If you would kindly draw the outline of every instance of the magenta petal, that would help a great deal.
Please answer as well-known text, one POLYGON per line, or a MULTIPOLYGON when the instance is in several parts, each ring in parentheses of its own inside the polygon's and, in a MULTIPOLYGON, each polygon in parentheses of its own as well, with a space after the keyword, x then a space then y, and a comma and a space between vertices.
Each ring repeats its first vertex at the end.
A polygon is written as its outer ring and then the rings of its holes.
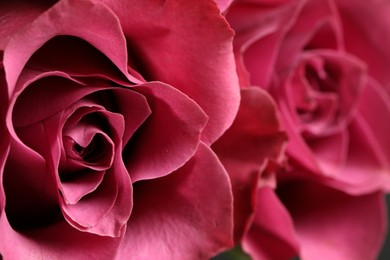
POLYGON ((97 86, 87 86, 82 83, 71 78, 67 74, 56 72, 42 73, 35 71, 30 73, 23 73, 20 79, 25 84, 18 84, 18 88, 22 93, 18 96, 14 96, 15 104, 13 108, 12 114, 13 123, 14 127, 23 127, 46 119, 64 110, 80 99, 84 96, 101 89, 97 86), (47 102, 48 98, 52 102, 47 102), (32 109, 35 113, 31 113, 32 109))
POLYGON ((232 183, 234 202, 235 240, 239 242, 246 230, 250 217, 254 211, 254 197, 260 176, 267 160, 271 159, 278 160, 286 142, 286 136, 281 130, 277 116, 275 104, 267 93, 263 90, 257 87, 250 87, 241 90, 241 104, 236 118, 232 125, 219 140, 214 143, 212 147, 227 170, 232 183))
POLYGON ((81 173, 82 176, 77 177, 77 181, 63 182, 61 183, 59 188, 62 192, 63 197, 66 204, 70 204, 74 205, 83 197, 88 194, 96 190, 103 180, 106 171, 98 172, 94 171, 94 172, 81 173))
POLYGON ((228 9, 228 8, 233 1, 234 0, 216 0, 215 3, 216 1, 217 5, 221 12, 223 12, 228 9))
POLYGON ((132 136, 136 131, 145 121, 151 113, 151 111, 146 99, 143 95, 134 91, 129 91, 129 89, 119 88, 112 89, 113 94, 114 95, 110 96, 111 102, 114 102, 115 107, 117 110, 116 112, 122 114, 124 119, 125 129, 123 135, 122 142, 125 146, 132 136))
POLYGON ((337 174, 338 175, 342 174, 346 161, 348 152, 349 138, 348 134, 345 132, 341 132, 333 135, 327 136, 320 138, 316 138, 307 142, 315 155, 319 168, 328 176, 331 176, 337 178, 337 174))
POLYGON ((51 6, 55 1, 21 1, 15 0, 13 1, 0 1, 0 19, 1 23, 0 38, 0 50, 4 50, 7 43, 14 33, 27 24, 31 22, 38 16, 51 6))
POLYGON ((198 105, 192 100, 179 91, 168 85, 158 82, 154 82, 131 88, 144 95, 147 100, 152 113, 139 130, 136 137, 132 138, 125 149, 124 161, 134 183, 139 180, 157 178, 168 174, 182 166, 195 153, 200 140, 200 135, 207 121, 207 117, 198 105))
MULTIPOLYGON (((390 25, 390 3, 387 1, 376 1, 369 4, 363 0, 357 0, 353 1, 345 0, 335 0, 343 26, 343 33, 345 44, 347 51, 352 53, 365 61, 368 66, 370 75, 374 76, 383 86, 388 86, 390 82, 390 76, 388 72, 388 64, 390 64, 390 51, 388 47, 390 44, 390 32, 388 29, 390 25)), ((387 87, 388 94, 390 90, 387 87)))
MULTIPOLYGON (((2 214, 5 204, 5 198, 3 180, 3 172, 6 159, 8 155, 9 147, 9 142, 10 140, 8 132, 6 130, 6 111, 8 103, 8 94, 6 88, 0 87, 0 104, 2 104, 0 107, 0 136, 2 137, 0 140, 0 218, 2 214)), ((2 64, 0 61, 0 86, 5 86, 5 76, 2 64)))
POLYGON ((188 163, 177 171, 167 176, 154 180, 136 183, 134 191, 134 209, 128 224, 126 234, 118 253, 118 259, 126 259, 129 255, 135 259, 148 259, 152 256, 162 259, 207 259, 222 250, 232 246, 232 196, 228 176, 217 158, 206 145, 201 144, 196 154, 188 163))
POLYGON ((0 216, 0 229, 2 230, 0 242, 0 251, 4 259, 93 259, 100 260, 112 259, 120 243, 121 238, 104 237, 78 231, 70 226, 64 221, 53 224, 47 227, 23 233, 16 232, 10 226, 5 216, 0 216))
POLYGON ((361 196, 350 196, 344 193, 313 182, 301 181, 289 183, 285 183, 277 189, 280 198, 292 216, 301 248, 300 258, 304 260, 315 259, 332 259, 337 260, 354 259, 359 260, 376 259, 376 255, 382 244, 386 229, 386 224, 385 207, 383 199, 383 194, 378 192, 361 196))
POLYGON ((121 158, 121 154, 118 150, 112 168, 106 172, 102 182, 94 192, 84 197, 75 204, 71 205, 62 202, 62 209, 66 219, 71 225, 80 230, 104 236, 119 237, 130 215, 133 205, 133 192, 131 182, 128 173, 123 164, 121 158))
POLYGON ((200 106, 210 118, 201 139, 207 143, 215 141, 231 124, 237 111, 239 103, 239 91, 238 80, 235 72, 234 59, 232 51, 232 42, 233 34, 226 21, 220 14, 218 9, 213 1, 204 0, 190 1, 177 0, 169 1, 103 0, 119 16, 124 33, 128 40, 128 46, 130 61, 132 56, 139 57, 139 67, 144 68, 145 78, 165 82, 180 90, 200 105, 200 106), (190 15, 182 15, 190 11, 190 15))
POLYGON ((127 58, 126 41, 117 18, 108 7, 98 1, 87 1, 65 0, 58 3, 40 16, 33 22, 14 35, 6 47, 4 54, 4 65, 6 73, 8 86, 11 94, 14 90, 15 84, 24 66, 32 55, 36 51, 46 42, 57 35, 69 35, 78 37, 87 41, 108 57, 120 70, 125 75, 132 81, 139 84, 141 81, 127 73, 127 58), (83 24, 83 26, 78 25, 83 24))
POLYGON ((259 188, 256 194, 257 198, 256 209, 256 214, 252 224, 248 232, 245 236, 243 242, 243 248, 254 260, 271 259, 290 259, 298 254, 299 250, 299 245, 292 220, 288 212, 277 197, 272 189, 268 187, 259 188))
POLYGON ((50 222, 56 215, 58 210, 58 193, 54 176, 48 168, 44 158, 29 148, 20 143, 19 140, 12 136, 11 147, 3 173, 3 184, 6 200, 6 213, 11 224, 15 229, 22 229, 30 227, 35 227, 41 225, 46 222, 50 222))

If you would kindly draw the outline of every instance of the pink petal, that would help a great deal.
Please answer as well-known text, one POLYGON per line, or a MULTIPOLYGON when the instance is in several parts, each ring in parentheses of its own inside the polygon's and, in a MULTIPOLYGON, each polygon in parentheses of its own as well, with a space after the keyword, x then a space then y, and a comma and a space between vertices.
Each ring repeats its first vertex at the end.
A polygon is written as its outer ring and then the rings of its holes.
POLYGON ((13 137, 11 141, 11 147, 3 173, 3 184, 6 200, 6 213, 9 220, 13 227, 17 229, 29 227, 34 227, 50 221, 57 213, 58 209, 58 194, 56 182, 51 172, 47 167, 44 158, 29 148, 25 146, 13 137))
POLYGON ((348 149, 349 150, 345 168, 337 179, 342 182, 337 186, 343 187, 343 190, 354 193, 359 193, 377 190, 379 188, 390 190, 390 140, 388 132, 390 125, 390 99, 385 90, 375 82, 371 81, 364 90, 360 104, 354 120, 349 127, 350 143, 348 149))
POLYGON ((232 196, 228 176, 217 158, 206 145, 201 144, 196 154, 186 165, 168 176, 155 180, 136 183, 134 191, 134 209, 128 224, 126 234, 118 254, 118 259, 123 259, 129 256, 135 259, 147 259, 153 256, 163 259, 207 259, 222 250, 232 246, 232 196))
POLYGON ((223 12, 228 9, 228 8, 233 1, 234 0, 216 0, 217 5, 221 12, 223 12))
POLYGON ((113 167, 106 172, 102 182, 94 192, 84 197, 74 205, 63 203, 62 208, 65 218, 71 225, 80 230, 103 236, 120 237, 129 217, 133 206, 133 191, 130 178, 127 171, 122 163, 120 151, 116 151, 116 156, 113 167))
POLYGON ((232 52, 232 31, 220 14, 214 2, 205 0, 191 1, 176 0, 163 2, 156 1, 120 0, 103 0, 119 16, 124 33, 127 37, 130 60, 140 60, 135 64, 142 69, 141 73, 147 80, 158 80, 169 84, 183 92, 200 105, 200 106, 210 118, 201 139, 210 144, 217 139, 231 124, 237 111, 239 103, 239 90, 237 77, 235 73, 234 58, 232 52))
POLYGON ((376 256, 382 244, 386 230, 386 224, 385 207, 383 199, 383 194, 378 192, 361 196, 351 196, 337 190, 312 182, 301 180, 289 183, 284 183, 278 187, 277 193, 293 218, 294 224, 301 247, 300 257, 304 260, 309 259, 333 259, 337 260, 352 259, 360 260, 371 259, 376 259, 376 256))
MULTIPOLYGON (((26 65, 27 68, 43 71, 60 71, 74 77, 79 76, 77 77, 93 76, 101 78, 109 79, 120 84, 130 84, 126 78, 110 59, 103 53, 85 40, 74 36, 64 35, 58 35, 50 39, 46 42, 31 56, 26 65)), ((140 77, 137 73, 136 77, 140 77)), ((141 77, 140 81, 144 81, 141 77)))
POLYGON ((294 224, 288 212, 277 197, 273 190, 268 187, 259 188, 256 194, 257 198, 256 209, 256 214, 252 224, 248 232, 245 236, 243 242, 243 248, 254 260, 269 259, 290 259, 298 254, 299 250, 299 246, 294 228, 294 224))
POLYGON ((2 214, 5 204, 5 198, 3 182, 3 172, 5 164, 9 149, 9 135, 6 129, 6 120, 5 120, 8 101, 7 96, 8 98, 7 88, 1 87, 6 85, 5 79, 5 75, 2 62, 0 60, 0 104, 2 104, 0 107, 0 136, 2 137, 0 140, 0 197, 0 218, 2 214))
POLYGON ((300 5, 293 3, 278 7, 272 6, 262 5, 260 1, 235 1, 230 8, 226 16, 233 29, 237 32, 234 42, 235 52, 241 57, 235 61, 238 63, 238 68, 242 71, 242 66, 245 66, 249 72, 251 83, 265 88, 269 85, 279 51, 279 47, 286 32, 283 26, 287 28, 294 21, 295 17, 294 13, 296 13, 300 5))
POLYGON ((388 47, 390 44, 390 33, 388 29, 390 25, 390 2, 381 0, 368 4, 363 0, 350 1, 348 0, 339 0, 335 2, 339 11, 342 23, 346 49, 350 52, 356 55, 362 59, 367 63, 369 69, 369 73, 375 78, 384 86, 386 86, 388 94, 390 90, 388 87, 390 82, 390 78, 387 67, 390 62, 390 52, 388 47))
POLYGON ((83 232, 73 229, 69 224, 62 220, 47 227, 36 229, 26 232, 21 233, 17 232, 11 228, 5 215, 0 217, 0 229, 2 230, 0 244, 0 252, 5 259, 103 259, 111 259, 115 254, 121 240, 121 238, 104 237, 83 232))
POLYGON ((15 84, 24 66, 32 55, 36 51, 46 42, 52 38, 59 35, 69 35, 78 37, 90 43, 108 57, 119 69, 124 74, 132 81, 139 84, 141 81, 127 73, 127 56, 126 43, 119 22, 111 10, 101 3, 97 1, 88 1, 66 0, 58 3, 40 16, 33 22, 22 29, 10 40, 4 52, 4 65, 10 94, 14 92, 15 84), (78 25, 83 23, 83 27, 78 25))
POLYGON ((232 183, 234 198, 235 241, 239 241, 247 229, 248 222, 254 211, 254 196, 262 170, 266 160, 271 159, 277 160, 281 153, 286 140, 286 136, 280 129, 279 121, 277 117, 275 105, 269 95, 264 91, 257 87, 245 88, 241 90, 241 103, 239 111, 233 124, 217 142, 213 145, 213 149, 216 153, 227 170, 232 183))
POLYGON ((339 49, 343 48, 343 44, 341 30, 341 25, 337 17, 336 10, 331 2, 326 0, 319 0, 317 1, 300 1, 301 6, 296 14, 296 21, 292 25, 281 44, 278 62, 277 66, 279 69, 290 68, 292 63, 296 59, 300 56, 305 47, 309 49, 311 48, 324 49, 339 49), (322 37, 319 40, 318 37, 322 37))
POLYGON ((170 86, 159 82, 153 82, 131 88, 144 96, 147 100, 152 113, 136 134, 130 141, 125 148, 124 155, 124 161, 133 181, 156 178, 166 175, 182 166, 195 153, 200 140, 200 135, 207 121, 207 117, 198 105, 192 100, 177 90, 170 86))
POLYGON ((0 1, 0 18, 1 22, 0 39, 0 50, 4 50, 5 47, 10 38, 21 28, 32 21, 52 5, 53 5, 55 1, 21 1, 16 0, 12 1, 0 1))

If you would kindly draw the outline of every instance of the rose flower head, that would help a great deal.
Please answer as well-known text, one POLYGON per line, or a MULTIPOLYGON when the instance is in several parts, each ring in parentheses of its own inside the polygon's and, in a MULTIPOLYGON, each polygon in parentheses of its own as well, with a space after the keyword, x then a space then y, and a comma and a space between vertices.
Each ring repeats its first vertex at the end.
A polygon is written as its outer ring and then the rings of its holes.
POLYGON ((232 123, 238 109, 239 89, 232 49, 233 32, 213 1, 158 1, 63 0, 59 1, 1 1, 0 6, 0 62, 1 118, 0 131, 2 138, 0 144, 0 253, 4 259, 166 259, 205 259, 232 245, 232 198, 230 182, 226 171, 210 147, 232 123))
MULTIPOLYGON (((281 125, 279 129, 274 127, 274 134, 284 130, 288 137, 285 154, 268 154, 267 164, 258 161, 257 170, 262 172, 254 177, 253 168, 227 168, 232 181, 233 193, 240 188, 245 196, 235 196, 235 239, 253 259, 290 259, 297 256, 301 259, 375 259, 382 244, 386 228, 385 208, 383 194, 390 189, 390 141, 388 133, 390 126, 390 111, 389 80, 390 53, 388 47, 390 39, 389 20, 390 4, 384 0, 374 2, 339 0, 238 0, 234 1, 217 1, 221 10, 235 31, 234 48, 237 70, 242 91, 257 88, 267 92, 274 100, 281 125), (238 206, 247 210, 237 214, 238 206), (277 182, 268 182, 273 175, 277 182)), ((233 124, 236 141, 251 150, 247 137, 247 124, 233 124)), ((259 142, 264 131, 257 129, 252 135, 266 150, 271 151, 282 146, 275 143, 259 142)), ((220 155, 224 164, 231 165, 249 161, 248 157, 233 156, 227 161, 220 155)), ((253 116, 250 125, 268 125, 258 116, 253 116)), ((252 91, 249 98, 254 99, 256 94, 252 91)), ((227 144, 221 154, 230 149, 227 144)))

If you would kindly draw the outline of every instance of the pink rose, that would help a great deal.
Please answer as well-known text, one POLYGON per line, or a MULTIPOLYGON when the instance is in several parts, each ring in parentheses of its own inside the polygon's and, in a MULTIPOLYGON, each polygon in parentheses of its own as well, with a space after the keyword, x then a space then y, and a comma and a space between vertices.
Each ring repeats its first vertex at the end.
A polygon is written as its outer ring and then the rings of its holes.
MULTIPOLYGON (((242 89, 256 85, 266 90, 275 99, 282 124, 288 135, 285 169, 279 161, 282 170, 275 167, 266 168, 259 181, 244 166, 236 172, 227 166, 235 195, 235 187, 241 187, 247 196, 235 197, 234 205, 246 206, 246 214, 237 214, 235 208, 235 228, 236 242, 242 241, 243 249, 255 259, 290 259, 296 255, 303 259, 375 259, 382 243, 386 228, 383 195, 390 187, 390 140, 386 129, 390 129, 389 74, 383 69, 390 65, 390 57, 387 46, 389 32, 388 27, 389 4, 382 1, 368 4, 362 1, 351 1, 313 0, 303 1, 283 0, 279 1, 237 0, 225 11, 226 18, 236 32, 234 46, 238 74, 242 89), (274 183, 265 182, 278 171, 276 189, 274 183), (380 28, 379 34, 371 28, 380 28)), ((238 163, 233 160, 249 161, 248 156, 241 158, 235 154, 228 163, 220 156, 225 165, 238 163)), ((248 129, 244 126, 235 128, 235 136, 244 136, 248 129)), ((257 167, 263 170, 262 164, 258 162, 257 167)), ((249 143, 242 137, 242 144, 249 143)))
POLYGON ((232 49, 232 32, 212 1, 127 1, 62 0, 56 3, 49 1, 8 1, 0 3, 0 21, 5 26, 0 29, 1 68, 0 73, 1 103, 0 148, 0 253, 6 259, 86 259, 151 259, 205 259, 232 245, 232 193, 227 173, 210 147, 232 123, 238 108, 239 90, 232 49))
MULTIPOLYGON (((227 18, 236 32, 235 46, 237 65, 242 86, 257 84, 268 90, 275 99, 281 112, 281 118, 289 137, 287 152, 290 160, 311 172, 313 178, 322 179, 331 185, 351 193, 360 193, 373 191, 379 188, 390 189, 389 167, 390 163, 390 140, 385 130, 390 126, 390 100, 386 90, 390 80, 384 81, 377 75, 382 72, 375 66, 371 66, 371 60, 378 59, 379 52, 386 47, 365 49, 376 49, 378 53, 371 51, 357 56, 347 50, 361 39, 355 34, 352 40, 349 32, 346 38, 343 31, 350 32, 351 22, 348 16, 339 15, 335 1, 284 1, 272 4, 259 0, 255 1, 236 1, 228 11, 227 18)), ((369 9, 382 9, 383 3, 370 4, 369 9)), ((371 10, 360 23, 366 22, 375 13, 371 10)), ((350 7, 351 11, 360 17, 361 13, 350 7)), ((376 27, 386 28, 382 23, 376 27)), ((373 37, 370 41, 378 43, 373 37)), ((387 60, 383 59, 382 64, 387 60)))

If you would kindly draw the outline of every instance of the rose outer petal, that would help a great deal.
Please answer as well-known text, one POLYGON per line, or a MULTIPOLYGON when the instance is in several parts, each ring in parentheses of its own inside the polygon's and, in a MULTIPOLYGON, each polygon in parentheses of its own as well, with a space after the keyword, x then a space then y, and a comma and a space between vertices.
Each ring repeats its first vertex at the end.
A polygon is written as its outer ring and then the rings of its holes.
POLYGON ((124 155, 124 160, 133 182, 140 180, 151 179, 167 175, 181 167, 195 153, 200 140, 200 135, 207 121, 207 116, 195 102, 177 90, 170 86, 159 82, 152 82, 131 88, 145 97, 151 110, 151 114, 125 148, 124 155))
POLYGON ((181 259, 188 257, 192 259, 207 259, 222 250, 232 246, 232 197, 230 183, 226 172, 214 153, 213 153, 203 142, 196 153, 188 163, 177 171, 165 177, 145 182, 139 182, 135 184, 134 193, 134 209, 128 224, 126 233, 117 256, 118 259, 126 259, 130 255, 135 259, 150 259, 151 255, 161 259, 181 259))
POLYGON ((390 129, 390 99, 385 90, 377 82, 370 80, 365 88, 354 120, 349 127, 350 143, 345 168, 338 178, 342 182, 339 186, 344 190, 353 193, 362 193, 372 191, 378 189, 390 190, 390 137, 387 130, 390 129))
POLYGON ((24 66, 32 55, 36 51, 46 42, 52 38, 59 35, 69 35, 78 37, 90 43, 108 57, 130 81, 137 83, 143 82, 128 73, 127 67, 128 63, 127 58, 126 42, 117 18, 107 6, 97 1, 64 0, 59 2, 27 26, 14 35, 7 45, 4 52, 4 65, 6 73, 6 77, 10 94, 14 92, 16 82, 24 66), (83 26, 78 25, 83 24, 83 26))
POLYGON ((384 239, 386 230, 386 222, 384 198, 383 193, 377 192, 366 195, 358 196, 351 196, 337 190, 312 182, 300 180, 290 183, 284 183, 280 185, 277 191, 280 198, 290 213, 293 220, 297 235, 301 248, 300 256, 302 260, 315 259, 333 259, 337 260, 354 259, 358 260, 375 259, 384 239))
POLYGON ((238 80, 235 72, 234 59, 232 52, 232 42, 233 34, 227 23, 220 14, 216 4, 212 1, 205 0, 189 1, 185 0, 161 1, 114 0, 103 0, 118 15, 125 35, 128 40, 128 46, 130 61, 132 56, 138 57, 139 62, 138 67, 145 69, 141 73, 146 79, 162 81, 169 84, 183 92, 196 102, 205 112, 209 117, 208 123, 202 134, 202 140, 209 144, 213 142, 231 125, 239 105, 239 91, 238 80))
POLYGON ((299 244, 298 244, 293 222, 287 210, 277 197, 273 190, 269 187, 261 187, 256 193, 257 198, 256 209, 256 214, 252 224, 248 232, 244 237, 243 242, 243 250, 252 256, 254 260, 271 259, 290 259, 299 254, 299 244))
POLYGON ((212 147, 227 170, 232 183, 232 187, 234 196, 234 219, 235 223, 234 228, 234 238, 238 242, 246 231, 249 223, 254 212, 255 202, 255 195, 259 179, 265 164, 266 160, 271 159, 277 160, 279 158, 286 141, 286 136, 281 130, 277 116, 275 104, 267 93, 263 90, 257 87, 251 87, 241 89, 241 104, 236 118, 232 126, 225 133, 212 147))
POLYGON ((376 1, 369 4, 363 0, 350 1, 348 0, 333 0, 337 6, 343 26, 343 35, 347 51, 361 58, 368 66, 369 70, 369 74, 375 78, 386 88, 388 93, 390 93, 389 82, 390 84, 390 76, 388 72, 388 64, 390 64, 390 52, 388 47, 390 44, 390 33, 389 29, 390 23, 390 2, 382 0, 376 1))
POLYGON ((14 33, 21 28, 32 21, 52 5, 55 1, 21 1, 16 0, 12 1, 0 1, 0 19, 1 23, 0 36, 0 50, 4 50, 7 43, 14 33))
POLYGON ((27 232, 19 233, 11 228, 5 215, 0 216, 0 229, 2 230, 0 244, 0 251, 4 259, 95 259, 100 260, 110 259, 115 255, 120 242, 121 238, 104 237, 79 231, 70 226, 67 222, 63 221, 53 224, 48 227, 34 230, 27 232))
POLYGON ((3 87, 6 83, 5 80, 5 76, 2 61, 0 61, 0 104, 2 104, 0 107, 0 136, 2 137, 0 140, 0 218, 3 213, 4 208, 5 204, 5 196, 3 182, 3 172, 6 159, 8 155, 9 147, 9 135, 6 129, 5 116, 6 118, 6 110, 8 103, 8 98, 7 88, 3 87))

